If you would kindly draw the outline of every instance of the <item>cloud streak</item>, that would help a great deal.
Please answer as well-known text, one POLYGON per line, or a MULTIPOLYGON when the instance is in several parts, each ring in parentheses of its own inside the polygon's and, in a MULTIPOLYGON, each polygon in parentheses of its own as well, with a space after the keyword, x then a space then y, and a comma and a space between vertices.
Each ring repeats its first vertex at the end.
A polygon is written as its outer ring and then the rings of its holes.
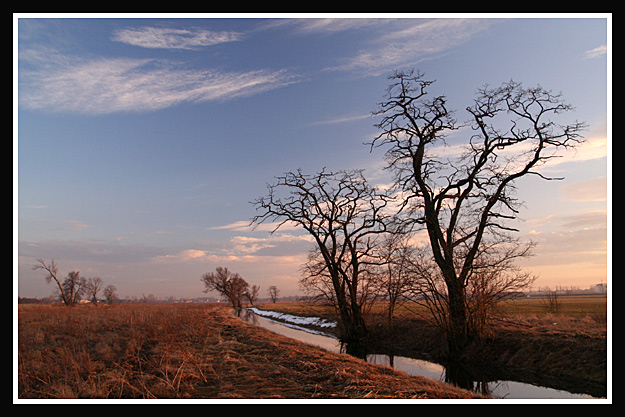
POLYGON ((600 57, 607 54, 607 46, 605 45, 601 45, 601 46, 585 52, 585 59, 591 59, 600 57))
POLYGON ((167 28, 144 27, 135 29, 124 29, 116 31, 112 37, 112 40, 140 47, 154 49, 185 49, 189 50, 240 40, 243 34, 235 32, 218 32, 203 30, 190 30, 167 28))
POLYGON ((445 52, 454 47, 461 45, 480 33, 488 29, 493 20, 489 19, 438 19, 426 21, 417 20, 417 24, 404 25, 402 19, 398 19, 399 24, 394 29, 388 28, 384 35, 379 37, 366 48, 351 57, 346 59, 341 64, 325 69, 333 71, 358 71, 365 75, 379 75, 389 70, 402 66, 409 66, 445 52))
POLYGON ((194 103, 218 100, 228 100, 260 93, 297 82, 297 78, 285 71, 260 70, 244 72, 225 72, 203 69, 184 69, 171 62, 150 59, 108 58, 86 60, 50 57, 48 64, 41 66, 39 70, 26 72, 20 82, 19 101, 21 106, 31 109, 74 112, 86 114, 103 114, 119 112, 149 112, 185 103, 194 103))

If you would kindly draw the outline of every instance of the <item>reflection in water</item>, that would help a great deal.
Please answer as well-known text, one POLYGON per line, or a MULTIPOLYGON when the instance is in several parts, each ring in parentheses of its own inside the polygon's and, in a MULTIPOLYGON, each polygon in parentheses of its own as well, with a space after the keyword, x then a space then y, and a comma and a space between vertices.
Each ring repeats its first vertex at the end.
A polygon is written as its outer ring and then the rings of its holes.
MULTIPOLYGON (((412 375, 423 376, 441 382, 449 383, 494 398, 517 399, 591 399, 596 398, 586 394, 579 394, 513 381, 477 381, 461 367, 444 366, 424 360, 379 354, 367 355, 366 360, 371 363, 388 366, 412 375)), ((301 327, 294 324, 280 323, 258 315, 245 309, 240 315, 242 319, 265 328, 276 333, 313 345, 321 347, 331 352, 340 353, 344 351, 339 340, 329 335, 320 332, 312 333, 301 327)))
POLYGON ((371 363, 387 366, 400 370, 409 374, 423 376, 441 382, 445 382, 445 368, 441 365, 428 361, 397 356, 392 356, 380 354, 372 354, 367 356, 367 361, 371 363))

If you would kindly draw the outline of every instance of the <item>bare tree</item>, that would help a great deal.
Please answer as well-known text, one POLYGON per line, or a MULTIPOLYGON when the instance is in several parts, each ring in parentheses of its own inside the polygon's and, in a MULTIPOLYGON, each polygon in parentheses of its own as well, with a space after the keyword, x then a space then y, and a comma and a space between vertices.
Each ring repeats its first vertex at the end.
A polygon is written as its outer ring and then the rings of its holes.
POLYGON ((96 304, 97 302, 97 295, 102 288, 103 282, 100 277, 92 277, 87 280, 85 290, 88 295, 93 303, 96 304))
POLYGON ((80 276, 79 271, 70 271, 65 279, 62 284, 63 292, 62 299, 72 305, 76 304, 82 297, 86 289, 86 279, 80 276))
POLYGON ((204 282, 205 288, 204 292, 217 291, 225 297, 231 302, 233 308, 238 312, 242 310, 242 300, 248 288, 248 283, 237 273, 230 272, 227 268, 217 267, 215 273, 206 273, 203 275, 201 280, 204 282))
MULTIPOLYGON (((515 266, 513 261, 520 257, 528 256, 529 247, 517 244, 497 245, 497 250, 488 253, 482 252, 475 262, 472 274, 469 278, 465 293, 465 304, 467 323, 467 333, 471 335, 477 340, 481 339, 488 327, 488 323, 496 316, 502 303, 518 296, 519 293, 530 287, 535 280, 535 276, 515 266)), ((417 251, 418 255, 412 259, 410 263, 416 284, 412 288, 411 294, 413 301, 427 308, 439 328, 448 336, 453 332, 449 318, 450 307, 448 290, 440 269, 429 255, 422 251, 417 251)))
POLYGON ((404 196, 403 210, 409 225, 426 227, 434 261, 444 281, 448 298, 449 320, 448 348, 452 357, 458 356, 469 342, 467 310, 467 287, 473 274, 476 261, 487 245, 482 245, 486 236, 516 231, 505 222, 517 218, 520 204, 514 197, 515 181, 527 175, 535 175, 550 180, 535 169, 556 156, 556 150, 576 145, 581 139, 579 132, 585 127, 581 122, 559 126, 549 118, 571 110, 571 106, 562 102, 560 97, 540 87, 526 89, 519 84, 511 81, 493 89, 486 87, 479 89, 474 104, 466 109, 471 119, 465 124, 459 124, 447 108, 445 96, 427 97, 427 89, 434 82, 423 79, 423 74, 397 72, 392 76, 386 99, 375 114, 383 116, 378 126, 383 132, 372 141, 372 147, 385 146, 388 168, 394 172, 396 189, 404 196), (454 161, 436 156, 437 151, 442 150, 447 134, 462 127, 470 127, 473 133, 468 140, 463 156, 454 161))
POLYGON ((561 303, 559 299, 557 290, 553 291, 547 290, 542 301, 543 306, 549 314, 557 315, 560 310, 561 303))
POLYGON ((301 171, 291 172, 277 178, 277 184, 268 186, 269 194, 255 201, 255 207, 262 212, 253 218, 252 223, 257 225, 269 220, 279 222, 274 231, 287 222, 301 226, 313 237, 316 244, 309 266, 309 277, 322 278, 328 299, 332 301, 338 313, 342 339, 348 352, 361 357, 362 341, 367 331, 363 315, 363 304, 366 299, 362 283, 363 269, 376 243, 376 236, 385 231, 387 198, 369 185, 364 178, 361 170, 332 173, 323 171, 313 175, 304 175, 301 171), (278 192, 285 192, 281 197, 278 192))
POLYGON ((250 287, 249 285, 245 292, 245 296, 248 300, 251 306, 252 305, 253 305, 256 300, 257 300, 259 291, 260 291, 260 287, 257 285, 251 285, 250 287))
POLYGON ((268 293, 272 303, 276 303, 277 299, 278 299, 279 291, 277 287, 273 285, 268 288, 268 293))
POLYGON ((61 301, 64 305, 69 306, 71 305, 70 299, 65 295, 63 287, 57 276, 58 272, 57 266, 53 260, 47 265, 43 259, 37 259, 38 264, 34 265, 31 269, 36 270, 43 269, 46 273, 45 279, 47 283, 54 281, 57 286, 59 293, 60 293, 61 301))
POLYGON ((104 288, 103 292, 104 296, 106 299, 108 304, 112 304, 118 298, 116 293, 117 289, 114 285, 108 285, 108 286, 104 288))
POLYGON ((389 234, 384 240, 378 251, 378 256, 381 260, 381 264, 377 270, 379 290, 380 294, 387 302, 387 316, 388 324, 392 325, 395 309, 408 300, 408 295, 415 286, 415 274, 412 265, 414 261, 417 248, 409 243, 409 235, 398 233, 389 234))
POLYGON ((80 299, 86 288, 86 280, 80 276, 79 271, 71 271, 61 284, 57 275, 58 275, 58 269, 53 259, 48 265, 43 259, 37 259, 38 264, 35 265, 31 268, 34 270, 43 269, 46 273, 45 279, 48 284, 52 281, 56 283, 59 294, 59 298, 62 303, 67 306, 71 306, 77 303, 80 299))

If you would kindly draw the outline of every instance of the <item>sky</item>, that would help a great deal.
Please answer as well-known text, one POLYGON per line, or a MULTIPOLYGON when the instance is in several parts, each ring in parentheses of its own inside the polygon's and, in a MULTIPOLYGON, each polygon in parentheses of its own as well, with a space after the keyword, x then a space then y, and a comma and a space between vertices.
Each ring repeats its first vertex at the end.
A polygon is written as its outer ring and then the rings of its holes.
MULTIPOLYGON (((14 150, 13 272, 15 293, 21 297, 45 297, 55 292, 41 271, 31 270, 37 259, 55 260, 61 279, 73 270, 88 278, 99 276, 106 285, 115 285, 120 298, 148 296, 186 298, 207 296, 200 276, 221 266, 238 273, 250 284, 259 285, 261 298, 273 284, 283 296, 299 294, 300 268, 313 244, 303 231, 288 227, 271 234, 271 225, 248 227, 256 211, 251 201, 264 195, 276 176, 299 169, 305 172, 362 168, 370 183, 382 185, 389 181, 381 149, 372 150, 365 144, 379 133, 373 113, 383 100, 393 70, 418 70, 434 81, 430 94, 444 94, 460 122, 469 119, 464 109, 471 105, 478 88, 512 80, 561 93, 576 110, 563 116, 561 122, 585 121, 585 143, 545 167, 545 172, 565 179, 547 182, 535 176, 519 181, 517 196, 525 203, 520 215, 518 238, 536 241, 535 255, 520 265, 537 276, 536 287, 588 287, 611 280, 611 14, 425 15, 405 14, 249 14, 96 15, 14 14, 14 150)), ((467 142, 466 131, 449 137, 451 145, 467 142)))

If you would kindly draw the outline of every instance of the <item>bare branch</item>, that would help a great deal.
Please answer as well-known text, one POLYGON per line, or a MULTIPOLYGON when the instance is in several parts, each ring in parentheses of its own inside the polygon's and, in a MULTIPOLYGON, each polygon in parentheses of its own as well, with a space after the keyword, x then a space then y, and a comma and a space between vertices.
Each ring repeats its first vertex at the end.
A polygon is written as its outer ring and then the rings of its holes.
POLYGON ((324 170, 312 175, 305 175, 300 171, 287 173, 277 178, 277 183, 268 187, 268 195, 254 201, 258 213, 251 221, 256 225, 268 221, 277 221, 279 227, 288 222, 300 225, 314 238, 316 248, 305 270, 308 274, 302 283, 323 293, 334 302, 340 317, 345 339, 356 345, 364 335, 365 327, 362 311, 363 303, 370 298, 365 285, 365 271, 376 244, 378 236, 386 231, 386 223, 391 218, 386 209, 390 198, 368 184, 360 170, 329 172, 324 170))
POLYGON ((496 88, 485 86, 478 90, 473 105, 466 108, 470 118, 466 125, 472 128, 463 154, 460 158, 443 160, 435 155, 435 146, 444 142, 447 134, 462 127, 452 116, 452 112, 447 109, 444 96, 428 99, 427 90, 433 82, 424 80, 423 74, 411 72, 393 73, 386 99, 375 114, 383 116, 377 127, 383 131, 372 141, 371 147, 386 147, 387 168, 395 173, 395 190, 403 196, 402 214, 405 224, 426 228, 433 257, 447 288, 450 327, 455 333, 452 349, 465 344, 467 335, 467 311, 465 290, 483 253, 483 244, 487 237, 517 231, 505 222, 517 218, 521 203, 514 198, 514 183, 525 175, 536 175, 550 180, 536 169, 556 156, 558 150, 575 146, 582 140, 581 132, 586 126, 578 122, 560 126, 552 118, 572 110, 571 106, 563 102, 560 94, 555 94, 540 87, 526 88, 512 80, 496 88))

